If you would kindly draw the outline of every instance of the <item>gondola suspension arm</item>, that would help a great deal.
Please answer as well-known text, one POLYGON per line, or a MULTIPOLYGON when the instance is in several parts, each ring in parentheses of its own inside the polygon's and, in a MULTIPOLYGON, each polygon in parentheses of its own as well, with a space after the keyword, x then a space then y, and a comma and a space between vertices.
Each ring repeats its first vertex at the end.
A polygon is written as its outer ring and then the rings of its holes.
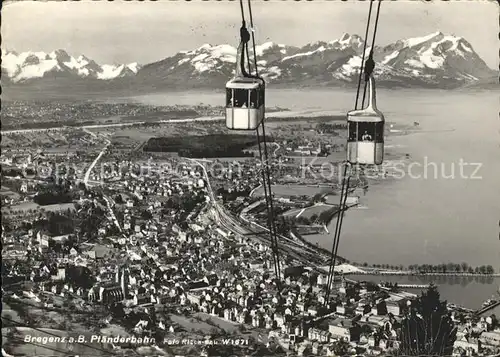
POLYGON ((367 86, 370 76, 372 75, 375 68, 375 62, 373 58, 375 44, 379 18, 381 4, 382 0, 378 0, 378 2, 375 22, 374 26, 374 30, 372 40, 372 44, 369 56, 365 64, 364 75, 365 82, 364 87, 362 103, 362 107, 364 107, 365 100, 366 96, 367 86))

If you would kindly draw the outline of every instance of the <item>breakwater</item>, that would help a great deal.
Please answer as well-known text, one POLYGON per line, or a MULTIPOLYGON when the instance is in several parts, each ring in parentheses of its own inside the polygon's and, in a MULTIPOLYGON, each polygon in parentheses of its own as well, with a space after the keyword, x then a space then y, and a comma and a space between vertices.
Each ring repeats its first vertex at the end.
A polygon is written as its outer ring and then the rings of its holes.
POLYGON ((374 275, 397 276, 427 276, 460 277, 500 277, 500 273, 493 273, 489 274, 483 273, 473 273, 451 272, 447 273, 437 272, 429 273, 431 272, 424 272, 402 271, 386 271, 368 270, 365 268, 357 266, 363 272, 356 272, 355 275, 374 275))

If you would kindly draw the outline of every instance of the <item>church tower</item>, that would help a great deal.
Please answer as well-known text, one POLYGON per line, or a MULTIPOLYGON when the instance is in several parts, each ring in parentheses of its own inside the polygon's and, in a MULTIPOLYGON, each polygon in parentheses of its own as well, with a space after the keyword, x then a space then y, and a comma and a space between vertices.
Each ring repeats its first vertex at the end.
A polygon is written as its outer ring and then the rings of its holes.
POLYGON ((124 266, 122 266, 120 270, 121 272, 120 280, 120 284, 124 299, 125 299, 128 297, 129 293, 128 284, 129 286, 129 273, 128 268, 127 268, 124 266))

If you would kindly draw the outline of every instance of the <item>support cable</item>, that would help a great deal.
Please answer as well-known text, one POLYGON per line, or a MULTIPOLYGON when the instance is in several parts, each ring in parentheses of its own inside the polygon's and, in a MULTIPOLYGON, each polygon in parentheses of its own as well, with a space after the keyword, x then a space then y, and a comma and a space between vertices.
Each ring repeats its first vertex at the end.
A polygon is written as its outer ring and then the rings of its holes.
POLYGON ((370 22, 372 10, 374 0, 371 0, 370 3, 369 11, 368 15, 367 24, 365 32, 364 42, 363 49, 361 64, 360 69, 360 74, 358 80, 358 84, 356 97, 355 104, 355 110, 357 110, 360 91, 362 78, 361 74, 363 73, 364 66, 365 60, 365 56, 367 44, 367 40, 368 36, 370 22))
POLYGON ((373 72, 375 67, 375 63, 373 57, 376 37, 378 26, 380 10, 382 0, 378 0, 378 2, 375 22, 370 53, 365 65, 365 81, 363 93, 362 103, 362 107, 364 107, 365 100, 367 89, 367 85, 369 77, 371 76, 373 72))
POLYGON ((333 242, 332 251, 331 257, 329 263, 329 272, 327 280, 327 286, 326 291, 325 304, 327 304, 330 296, 332 286, 334 282, 334 278, 335 274, 334 269, 337 257, 337 253, 340 239, 341 224, 342 225, 344 213, 346 209, 346 203, 348 195, 350 178, 348 175, 348 163, 345 163, 342 179, 341 193, 340 200, 340 205, 337 213, 337 217, 336 228, 333 242))
POLYGON ((279 258, 279 250, 276 225, 274 214, 274 209, 272 189, 271 184, 269 162, 269 158, 268 154, 265 127, 262 121, 262 130, 264 146, 265 166, 265 172, 267 181, 269 197, 270 206, 270 210, 269 215, 271 220, 271 224, 273 231, 272 233, 274 241, 275 254, 277 263, 278 273, 278 279, 281 279, 281 270, 279 258))
MULTIPOLYGON (((279 256, 279 251, 276 225, 275 223, 273 197, 270 177, 269 160, 267 146, 267 140, 265 130, 264 119, 259 126, 262 126, 262 138, 260 138, 259 127, 257 127, 257 138, 262 169, 264 192, 266 200, 266 206, 268 217, 268 226, 270 237, 278 289, 281 294, 281 270, 279 256)), ((248 6, 250 25, 252 31, 251 36, 246 27, 244 12, 243 0, 240 0, 240 5, 242 17, 242 27, 240 30, 243 57, 246 51, 247 63, 250 73, 250 62, 248 48, 248 42, 252 39, 255 75, 247 73, 242 67, 242 73, 247 77, 263 79, 258 74, 257 58, 253 19, 251 0, 248 0, 248 6)), ((242 57, 240 66, 244 67, 244 60, 242 57)))
MULTIPOLYGON (((346 162, 342 179, 342 183, 341 192, 339 212, 338 212, 335 232, 333 241, 332 254, 329 265, 329 273, 327 281, 325 300, 325 306, 328 302, 330 297, 331 287, 334 281, 334 269, 337 257, 338 249, 340 241, 340 237, 344 214, 346 209, 346 203, 349 191, 351 173, 348 174, 348 163, 346 162)), ((355 104, 355 110, 357 110, 362 77, 364 74, 365 82, 363 93, 362 106, 364 105, 367 83, 368 79, 373 72, 375 65, 373 58, 373 52, 378 24, 381 0, 379 0, 378 4, 374 30, 372 44, 369 57, 364 68, 363 67, 367 43, 367 39, 370 25, 371 14, 374 0, 370 0, 370 5, 367 24, 365 34, 365 42, 363 48, 362 60, 358 82, 355 104)))
POLYGON ((251 4, 251 0, 248 0, 249 15, 251 31, 252 31, 251 34, 253 47, 254 61, 255 73, 257 77, 259 76, 258 72, 257 61, 256 44, 255 41, 255 37, 254 28, 252 11, 251 4))
MULTIPOLYGON (((263 160, 264 160, 259 131, 257 129, 257 139, 259 150, 259 154, 261 162, 262 180, 262 184, 264 188, 265 199, 266 203, 266 211, 269 211, 270 207, 269 200, 268 187, 266 183, 266 175, 265 170, 263 164, 263 160)), ((272 231, 271 218, 272 218, 268 213, 268 218, 267 223, 269 232, 271 232, 271 248, 273 252, 272 256, 273 258, 274 267, 276 275, 278 276, 279 269, 278 268, 278 263, 276 255, 274 254, 275 248, 275 242, 272 235, 272 231)))

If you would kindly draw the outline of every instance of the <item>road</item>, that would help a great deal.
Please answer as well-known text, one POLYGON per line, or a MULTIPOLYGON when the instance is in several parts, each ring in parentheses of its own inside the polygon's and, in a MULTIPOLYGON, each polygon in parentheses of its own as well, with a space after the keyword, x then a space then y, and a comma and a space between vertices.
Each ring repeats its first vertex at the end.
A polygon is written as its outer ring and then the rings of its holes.
POLYGON ((115 203, 113 199, 110 197, 103 195, 104 200, 106 201, 107 207, 109 209, 111 217, 114 223, 121 233, 122 233, 122 229, 116 216, 113 210, 113 207, 115 203))
POLYGON ((108 148, 111 144, 111 142, 109 139, 105 138, 105 139, 107 143, 106 144, 94 161, 91 164, 86 172, 84 176, 84 181, 83 181, 86 186, 89 186, 88 182, 89 182, 90 175, 92 171, 95 166, 105 153, 108 148))
POLYGON ((277 155, 278 150, 282 147, 277 143, 275 142, 270 143, 276 146, 276 147, 274 151, 273 152, 273 156, 276 157, 277 155))
MULTIPOLYGON (((106 144, 99 154, 91 164, 87 170, 84 177, 84 183, 86 187, 91 187, 89 181, 90 175, 92 171, 99 161, 104 155, 106 151, 111 144, 111 142, 108 138, 104 137, 106 144)), ((103 196, 104 200, 105 200, 113 222, 121 233, 122 229, 116 216, 113 210, 113 207, 115 203, 113 199, 104 195, 103 196)), ((89 133, 95 137, 97 137, 96 134, 89 131, 89 133)), ((86 129, 83 130, 87 131, 86 129)))

